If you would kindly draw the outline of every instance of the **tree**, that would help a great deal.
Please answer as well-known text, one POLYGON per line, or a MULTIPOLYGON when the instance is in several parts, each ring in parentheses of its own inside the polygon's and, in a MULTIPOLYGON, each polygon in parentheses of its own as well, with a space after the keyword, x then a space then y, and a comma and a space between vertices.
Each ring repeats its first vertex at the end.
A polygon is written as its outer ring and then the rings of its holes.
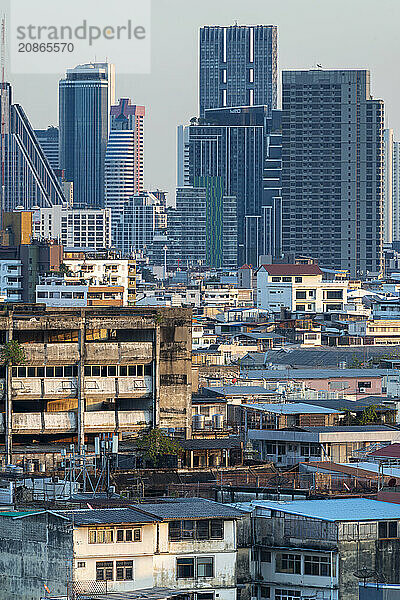
POLYGON ((11 340, 5 343, 1 349, 0 355, 0 359, 3 365, 7 366, 21 364, 25 363, 25 353, 23 349, 19 343, 15 340, 11 340))
POLYGON ((365 408, 362 412, 358 420, 360 425, 362 425, 375 424, 380 423, 381 420, 379 415, 377 411, 377 406, 373 405, 370 406, 365 408))
POLYGON ((175 440, 167 435, 159 429, 155 428, 141 435, 138 439, 137 444, 137 448, 142 452, 143 456, 147 459, 156 467, 161 459, 166 456, 179 455, 182 453, 182 449, 179 443, 175 440))

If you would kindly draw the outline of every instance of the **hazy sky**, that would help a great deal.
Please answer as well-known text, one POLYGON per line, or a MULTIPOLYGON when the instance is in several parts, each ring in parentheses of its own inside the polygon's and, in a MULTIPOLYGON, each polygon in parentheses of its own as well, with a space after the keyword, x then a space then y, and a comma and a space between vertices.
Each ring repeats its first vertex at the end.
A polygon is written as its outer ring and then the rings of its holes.
MULTIPOLYGON (((167 189, 172 197, 176 176, 176 125, 186 122, 197 113, 198 95, 198 28, 205 24, 230 25, 236 21, 240 24, 274 24, 278 26, 279 70, 314 68, 317 62, 327 69, 346 68, 368 68, 371 72, 372 95, 385 100, 386 126, 392 127, 400 139, 400 111, 398 105, 400 94, 399 68, 400 48, 400 0, 152 0, 152 69, 149 75, 119 75, 117 62, 117 97, 130 96, 136 104, 145 104, 147 113, 145 123, 145 184, 148 189, 155 188, 167 189)), ((8 78, 14 86, 14 100, 22 105, 35 128, 42 128, 57 123, 58 76, 43 75, 21 76, 8 73, 8 78)), ((103 3, 111 7, 119 0, 93 0, 93 8, 103 3)), ((65 0, 54 0, 55 11, 58 2, 65 4, 65 0)), ((0 0, 0 8, 8 6, 4 0, 0 0)), ((37 4, 40 11, 40 0, 31 0, 37 4)), ((88 62, 95 57, 88 56, 88 62)), ((76 66, 66 63, 66 67, 76 66)))

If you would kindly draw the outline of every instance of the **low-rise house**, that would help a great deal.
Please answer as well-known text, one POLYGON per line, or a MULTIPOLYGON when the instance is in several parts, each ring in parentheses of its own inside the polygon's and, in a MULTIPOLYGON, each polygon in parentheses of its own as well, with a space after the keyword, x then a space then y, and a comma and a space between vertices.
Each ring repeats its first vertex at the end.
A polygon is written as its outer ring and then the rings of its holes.
POLYGON ((138 504, 127 507, 99 509, 81 509, 58 512, 44 511, 10 512, 0 511, 0 540, 2 549, 7 548, 7 552, 0 552, 0 564, 2 579, 0 600, 32 600, 48 587, 51 595, 75 596, 83 593, 89 598, 97 594, 117 593, 123 595, 142 589, 151 594, 153 589, 187 591, 194 595, 195 600, 236 600, 236 562, 237 548, 236 521, 244 514, 233 507, 198 498, 183 499, 164 499, 160 502, 138 504))
POLYGON ((249 429, 283 429, 289 427, 320 426, 337 426, 341 411, 334 408, 329 408, 298 402, 289 402, 285 403, 272 403, 274 404, 260 403, 246 404, 239 407, 233 407, 239 418, 239 422, 246 432, 249 429))
POLYGON ((296 264, 275 264, 271 265, 261 265, 256 273, 257 279, 257 308, 279 312, 284 308, 301 313, 323 313, 331 311, 343 310, 344 306, 347 302, 348 280, 322 281, 323 273, 319 266, 315 264, 300 265, 296 264))
POLYGON ((296 428, 279 430, 259 429, 249 429, 248 437, 258 454, 260 460, 274 463, 278 466, 290 466, 310 460, 314 461, 318 460, 340 462, 348 462, 354 457, 361 459, 369 449, 371 451, 382 445, 394 443, 399 437, 399 429, 382 425, 367 425, 363 426, 300 427, 296 428))
POLYGON ((361 498, 314 500, 283 502, 260 500, 236 505, 250 511, 254 537, 252 572, 254 583, 253 596, 259 600, 292 600, 317 598, 323 600, 355 600, 358 596, 358 583, 365 572, 376 574, 380 580, 398 582, 398 553, 400 549, 400 505, 361 498))

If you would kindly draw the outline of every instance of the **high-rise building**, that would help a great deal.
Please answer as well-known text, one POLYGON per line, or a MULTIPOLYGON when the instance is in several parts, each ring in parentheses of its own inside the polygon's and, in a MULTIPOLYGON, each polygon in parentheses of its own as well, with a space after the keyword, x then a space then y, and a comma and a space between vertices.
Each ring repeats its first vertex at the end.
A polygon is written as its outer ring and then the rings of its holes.
POLYGON ((42 130, 35 130, 35 134, 46 157, 50 165, 54 171, 59 171, 59 131, 58 127, 50 126, 46 129, 42 130))
POLYGON ((166 230, 167 222, 165 195, 160 197, 150 192, 143 192, 142 194, 134 196, 124 203, 120 214, 116 229, 116 246, 123 254, 127 255, 133 252, 147 252, 153 242, 154 236, 166 230))
POLYGON ((246 26, 234 25, 229 27, 215 26, 205 26, 200 29, 200 60, 199 79, 200 117, 205 117, 205 109, 228 107, 259 105, 267 105, 270 112, 277 107, 277 26, 268 25, 246 26))
POLYGON ((391 244, 393 237, 393 150, 394 146, 393 129, 384 129, 384 158, 383 181, 383 192, 384 196, 383 211, 383 239, 385 244, 391 244))
POLYGON ((393 241, 400 241, 400 142, 394 140, 393 145, 393 160, 392 183, 392 188, 393 194, 392 198, 393 226, 393 241))
POLYGON ((194 186, 178 187, 176 193, 176 207, 168 212, 168 237, 171 242, 168 248, 170 258, 173 257, 176 265, 178 261, 193 264, 201 264, 215 268, 235 268, 237 264, 237 206, 236 197, 224 195, 224 183, 222 177, 203 176, 194 178, 194 186))
POLYGON ((384 105, 382 101, 372 99, 370 93, 370 76, 367 70, 340 70, 334 71, 313 70, 309 71, 289 71, 283 73, 282 168, 282 241, 283 251, 310 256, 319 261, 320 265, 328 268, 348 270, 353 277, 380 272, 382 268, 383 220, 383 144, 384 105))
POLYGON ((109 132, 110 114, 111 105, 115 103, 115 70, 114 65, 106 63, 89 63, 67 70, 66 77, 59 82, 59 114, 60 136, 60 167, 64 172, 64 180, 73 182, 74 196, 74 206, 78 208, 99 208, 104 207, 104 167, 106 150, 109 132))
POLYGON ((4 135, 0 135, 1 144, 0 155, 1 206, 3 210, 11 211, 20 206, 27 208, 33 204, 43 207, 61 204, 65 202, 62 188, 45 154, 25 113, 20 105, 12 103, 12 89, 9 83, 5 83, 1 92, 3 96, 2 105, 2 117, 0 121, 0 130, 4 123, 4 135))
POLYGON ((124 204, 134 196, 143 193, 143 124, 145 113, 145 107, 131 104, 131 99, 120 99, 118 105, 111 107, 111 126, 105 158, 105 206, 112 210, 112 236, 114 244, 116 240, 116 228, 124 209, 124 204))
POLYGON ((273 202, 273 198, 279 198, 280 159, 279 154, 280 133, 279 126, 280 116, 279 111, 272 111, 273 117, 268 117, 268 107, 264 106, 245 107, 214 109, 206 110, 204 119, 197 125, 193 124, 183 129, 178 130, 178 148, 181 152, 178 158, 182 165, 179 171, 183 177, 185 185, 195 186, 195 180, 199 177, 221 177, 224 185, 223 196, 237 197, 237 264, 250 263, 257 265, 259 256, 270 252, 271 246, 277 246, 271 239, 279 238, 279 234, 271 234, 271 226, 279 220, 279 210, 273 209, 280 201, 273 202), (271 161, 277 153, 276 160, 271 161))

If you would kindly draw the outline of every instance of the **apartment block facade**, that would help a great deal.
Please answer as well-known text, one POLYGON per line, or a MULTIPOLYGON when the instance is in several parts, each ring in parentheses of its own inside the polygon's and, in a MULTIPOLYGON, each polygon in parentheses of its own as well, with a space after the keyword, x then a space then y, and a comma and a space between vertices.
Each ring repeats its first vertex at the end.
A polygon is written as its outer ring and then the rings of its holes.
POLYGON ((48 441, 67 438, 77 440, 81 449, 87 438, 102 432, 107 433, 137 432, 148 427, 168 427, 185 434, 190 426, 191 408, 191 309, 77 308, 46 308, 42 305, 13 305, 1 316, 0 337, 3 344, 13 339, 20 344, 25 356, 24 362, 2 370, 3 407, 0 426, 1 434, 6 443, 6 460, 11 463, 12 439, 28 441, 33 438, 48 441))

